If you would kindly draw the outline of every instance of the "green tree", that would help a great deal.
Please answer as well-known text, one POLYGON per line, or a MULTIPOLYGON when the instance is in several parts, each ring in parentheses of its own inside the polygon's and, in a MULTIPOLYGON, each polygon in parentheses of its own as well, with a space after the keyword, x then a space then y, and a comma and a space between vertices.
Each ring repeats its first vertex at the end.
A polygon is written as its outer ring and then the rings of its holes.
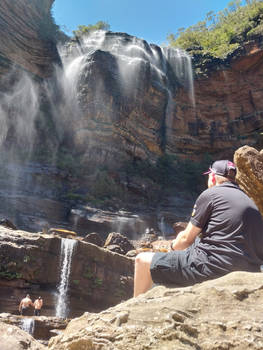
POLYGON ((170 34, 167 38, 169 42, 170 46, 185 49, 191 52, 198 50, 205 54, 208 54, 214 57, 218 57, 223 58, 236 49, 246 40, 255 35, 263 35, 263 4, 262 0, 246 0, 246 5, 242 7, 242 0, 234 0, 229 3, 227 8, 215 14, 211 11, 207 13, 205 20, 197 23, 184 30, 180 28, 176 34, 170 34))
POLYGON ((83 35, 87 35, 94 31, 99 30, 104 30, 106 31, 110 29, 110 25, 106 22, 102 21, 98 21, 96 24, 83 25, 79 25, 77 29, 78 30, 73 31, 73 33, 75 37, 79 37, 83 35))

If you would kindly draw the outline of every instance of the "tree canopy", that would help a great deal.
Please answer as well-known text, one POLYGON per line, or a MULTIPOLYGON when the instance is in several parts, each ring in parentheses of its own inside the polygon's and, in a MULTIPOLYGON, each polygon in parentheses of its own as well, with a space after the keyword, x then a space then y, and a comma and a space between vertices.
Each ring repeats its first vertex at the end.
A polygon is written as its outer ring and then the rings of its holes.
POLYGON ((178 47, 190 51, 198 51, 212 56, 221 58, 225 57, 239 47, 242 42, 255 35, 263 35, 263 0, 245 0, 246 4, 242 5, 242 0, 234 0, 229 3, 227 8, 217 13, 210 11, 206 16, 205 20, 201 21, 194 25, 186 29, 184 28, 179 28, 176 34, 170 34, 167 38, 171 47, 178 47))
POLYGON ((110 25, 106 22, 102 21, 98 21, 97 23, 92 25, 93 24, 85 25, 79 25, 77 29, 78 30, 73 31, 74 36, 77 37, 84 35, 90 34, 92 32, 98 30, 108 30, 110 29, 110 25))

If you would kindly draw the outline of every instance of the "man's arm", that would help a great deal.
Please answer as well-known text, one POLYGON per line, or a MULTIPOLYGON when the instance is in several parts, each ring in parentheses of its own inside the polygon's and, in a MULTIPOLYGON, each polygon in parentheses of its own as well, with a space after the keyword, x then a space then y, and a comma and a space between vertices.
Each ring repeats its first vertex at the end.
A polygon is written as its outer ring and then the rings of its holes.
POLYGON ((201 228, 198 227, 189 222, 185 230, 180 232, 177 236, 171 243, 171 249, 174 250, 183 250, 190 246, 194 241, 197 236, 201 231, 201 228))

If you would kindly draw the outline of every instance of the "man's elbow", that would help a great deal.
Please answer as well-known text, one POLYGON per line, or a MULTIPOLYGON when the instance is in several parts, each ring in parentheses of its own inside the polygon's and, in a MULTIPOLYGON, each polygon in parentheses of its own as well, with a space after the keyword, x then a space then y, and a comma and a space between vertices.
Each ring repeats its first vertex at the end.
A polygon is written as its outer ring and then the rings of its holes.
POLYGON ((187 248, 193 244, 194 240, 193 238, 188 236, 189 235, 185 235, 181 238, 181 242, 184 247, 184 249, 187 248))

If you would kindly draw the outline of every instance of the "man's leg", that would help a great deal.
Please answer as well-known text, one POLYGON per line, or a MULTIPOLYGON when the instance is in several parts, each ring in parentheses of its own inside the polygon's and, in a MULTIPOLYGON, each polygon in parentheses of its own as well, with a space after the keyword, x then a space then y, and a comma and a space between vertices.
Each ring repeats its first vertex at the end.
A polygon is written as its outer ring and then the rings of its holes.
POLYGON ((151 275, 150 268, 151 263, 154 253, 150 252, 145 252, 137 255, 135 259, 135 263, 134 284, 134 297, 138 296, 140 294, 144 293, 151 288, 151 287, 153 283, 151 275))

